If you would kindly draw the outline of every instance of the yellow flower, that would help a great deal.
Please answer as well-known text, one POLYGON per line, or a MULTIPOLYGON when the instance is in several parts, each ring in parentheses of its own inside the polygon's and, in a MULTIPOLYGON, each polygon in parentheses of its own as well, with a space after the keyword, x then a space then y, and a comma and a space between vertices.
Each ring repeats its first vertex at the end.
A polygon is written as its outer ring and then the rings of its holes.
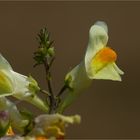
POLYGON ((33 136, 39 137, 42 136, 49 138, 48 139, 53 137, 54 138, 59 139, 63 139, 65 135, 65 127, 69 124, 80 123, 80 117, 79 115, 71 116, 65 116, 58 114, 51 114, 49 115, 42 115, 38 116, 35 120, 35 126, 31 133, 28 135, 33 136))
POLYGON ((15 104, 13 103, 5 97, 0 97, 0 110, 6 110, 8 113, 9 118, 10 122, 10 123, 12 127, 13 128, 21 132, 25 129, 24 128, 29 122, 27 119, 23 118, 19 111, 18 110, 15 104))
POLYGON ((14 136, 15 135, 13 130, 11 126, 10 126, 7 131, 7 134, 5 135, 10 136, 14 136))
POLYGON ((66 94, 65 98, 63 100, 60 104, 57 111, 60 113, 62 113, 66 107, 68 107, 83 91, 87 88, 88 88, 92 81, 92 79, 104 79, 108 80, 121 81, 121 76, 119 76, 123 74, 123 71, 119 69, 115 62, 117 58, 117 55, 115 51, 107 46, 108 38, 108 30, 107 26, 104 22, 98 21, 90 28, 89 35, 89 40, 87 50, 83 61, 69 72, 66 76, 66 81, 69 77, 72 79, 69 86, 72 88, 73 88, 73 90, 69 90, 66 94))
POLYGON ((5 58, 0 54, 0 97, 2 97, 11 95, 21 100, 25 100, 25 101, 29 102, 34 105, 46 112, 48 112, 49 109, 47 104, 44 103, 36 94, 36 92, 40 89, 36 81, 31 76, 29 77, 26 76, 18 73, 13 70, 11 66, 5 58))
POLYGON ((103 22, 97 22, 90 28, 89 35, 89 41, 88 46, 85 57, 85 67, 87 74, 87 76, 91 79, 105 79, 110 80, 121 81, 121 79, 120 75, 124 74, 123 73, 123 71, 121 71, 115 63, 116 59, 117 59, 117 55, 115 51, 108 47, 107 48, 108 36, 108 32, 107 25, 103 22))
POLYGON ((47 138, 42 136, 38 136, 38 138, 37 136, 35 140, 49 140, 47 138))

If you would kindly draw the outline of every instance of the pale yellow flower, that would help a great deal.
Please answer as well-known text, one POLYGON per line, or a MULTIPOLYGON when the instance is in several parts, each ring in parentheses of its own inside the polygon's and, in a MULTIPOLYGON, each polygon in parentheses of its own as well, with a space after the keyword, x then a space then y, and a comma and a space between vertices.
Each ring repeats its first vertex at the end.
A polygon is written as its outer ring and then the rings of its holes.
POLYGON ((103 22, 98 22, 90 28, 89 35, 89 41, 88 46, 85 57, 85 66, 87 74, 90 79, 105 79, 110 80, 121 81, 121 79, 120 75, 124 74, 123 73, 123 71, 121 71, 115 63, 117 56, 116 52, 109 47, 107 46, 108 36, 108 32, 107 25, 103 22))
POLYGON ((4 111, 3 110, 8 112, 9 120, 12 127, 20 132, 21 132, 23 131, 25 126, 28 125, 29 121, 27 119, 23 118, 19 111, 18 110, 15 104, 13 103, 5 97, 0 97, 0 111, 4 111))
POLYGON ((11 95, 21 100, 24 100, 33 104, 39 108, 46 112, 48 112, 49 109, 47 104, 44 103, 36 94, 36 92, 40 89, 37 83, 31 76, 29 77, 26 76, 18 73, 13 70, 11 66, 5 58, 0 54, 0 97, 3 97, 11 95))
POLYGON ((28 135, 33 136, 39 136, 37 137, 42 136, 49 138, 47 139, 52 138, 60 139, 64 138, 65 134, 65 126, 66 128, 68 124, 80 123, 80 119, 81 120, 79 115, 70 116, 66 116, 58 114, 51 114, 45 115, 46 114, 38 116, 35 120, 35 126, 31 133, 28 135))
POLYGON ((92 79, 103 79, 117 81, 121 81, 121 76, 119 76, 123 74, 123 71, 119 69, 115 62, 117 58, 117 55, 115 51, 109 47, 107 46, 108 38, 108 29, 106 23, 99 21, 100 22, 96 22, 90 29, 89 34, 89 40, 88 45, 85 56, 83 61, 69 72, 66 76, 66 80, 70 77, 71 80, 70 85, 70 87, 74 90, 70 90, 64 94, 66 95, 66 96, 60 104, 58 108, 58 112, 63 112, 65 108, 69 106, 85 89, 89 87, 89 86, 92 82, 92 79))

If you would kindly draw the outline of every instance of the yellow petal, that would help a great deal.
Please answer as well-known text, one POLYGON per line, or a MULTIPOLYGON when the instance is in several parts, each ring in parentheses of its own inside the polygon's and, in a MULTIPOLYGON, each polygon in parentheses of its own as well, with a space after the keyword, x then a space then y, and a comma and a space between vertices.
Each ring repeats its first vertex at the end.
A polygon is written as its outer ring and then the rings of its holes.
POLYGON ((47 138, 48 137, 52 137, 52 136, 57 138, 64 137, 64 134, 59 127, 55 126, 50 126, 48 127, 47 127, 45 131, 46 131, 47 138))
POLYGON ((92 79, 95 75, 96 74, 107 65, 110 63, 115 62, 117 58, 117 56, 116 52, 108 47, 105 47, 98 52, 97 53, 92 59, 89 67, 89 77, 92 79))
POLYGON ((121 81, 121 77, 117 70, 114 68, 114 64, 112 63, 107 65, 96 74, 95 74, 93 78, 96 79, 103 79, 117 81, 121 81))
POLYGON ((121 75, 125 74, 124 73, 115 63, 113 63, 115 70, 121 75))
POLYGON ((10 75, 9 76, 8 71, 2 70, 0 70, 0 94, 9 93, 13 92, 13 87, 14 89, 13 85, 10 75))
POLYGON ((3 54, 0 54, 0 69, 12 70, 12 68, 8 61, 1 55, 3 54))
POLYGON ((46 114, 38 116, 35 120, 35 126, 34 128, 30 133, 31 136, 39 136, 43 135, 47 137, 48 138, 52 137, 61 138, 64 136, 65 132, 65 127, 69 125, 68 124, 80 123, 81 118, 80 117, 79 115, 69 116, 64 116, 60 114, 46 114))
POLYGON ((8 129, 7 134, 5 135, 10 136, 14 136, 15 135, 13 131, 11 125, 8 129))
POLYGON ((42 136, 38 136, 38 138, 37 136, 35 140, 49 140, 47 138, 42 136))
POLYGON ((88 76, 90 77, 90 65, 93 58, 98 52, 106 46, 108 39, 108 31, 106 23, 102 22, 98 22, 96 23, 90 28, 89 35, 89 41, 87 50, 85 56, 85 65, 86 71, 88 76))

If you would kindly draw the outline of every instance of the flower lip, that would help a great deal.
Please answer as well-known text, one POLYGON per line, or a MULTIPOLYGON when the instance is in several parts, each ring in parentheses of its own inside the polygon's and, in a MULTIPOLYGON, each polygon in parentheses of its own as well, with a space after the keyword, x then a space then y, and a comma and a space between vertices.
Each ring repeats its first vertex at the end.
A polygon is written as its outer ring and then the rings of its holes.
POLYGON ((90 70, 91 74, 95 74, 97 73, 102 69, 109 64, 110 64, 116 61, 117 57, 117 55, 115 51, 108 47, 105 47, 103 48, 97 52, 95 56, 93 56, 93 58, 91 60, 90 66, 90 70))
POLYGON ((108 47, 107 48, 108 36, 108 29, 106 23, 101 21, 98 21, 90 28, 89 33, 89 41, 88 46, 85 57, 85 68, 87 75, 89 79, 104 79, 117 81, 121 81, 121 79, 120 75, 124 74, 122 73, 124 72, 120 70, 115 63, 116 59, 117 59, 117 55, 115 51, 108 47))
POLYGON ((104 47, 103 49, 99 50, 99 52, 97 52, 97 53, 93 58, 93 60, 99 61, 104 63, 115 62, 117 58, 117 55, 115 51, 108 47, 104 47))

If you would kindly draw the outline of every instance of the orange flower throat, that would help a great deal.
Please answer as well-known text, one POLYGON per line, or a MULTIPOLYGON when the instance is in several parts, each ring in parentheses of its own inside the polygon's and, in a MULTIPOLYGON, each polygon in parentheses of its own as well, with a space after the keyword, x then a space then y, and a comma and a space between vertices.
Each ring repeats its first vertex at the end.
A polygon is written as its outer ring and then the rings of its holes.
POLYGON ((115 51, 108 47, 106 47, 102 49, 96 54, 95 58, 96 60, 104 63, 109 62, 107 63, 112 62, 116 61, 117 57, 117 55, 115 51))
POLYGON ((116 61, 117 57, 117 55, 115 51, 108 47, 105 47, 98 52, 97 53, 92 59, 91 62, 91 66, 90 64, 92 72, 96 73, 106 66, 106 65, 115 61, 116 61))

